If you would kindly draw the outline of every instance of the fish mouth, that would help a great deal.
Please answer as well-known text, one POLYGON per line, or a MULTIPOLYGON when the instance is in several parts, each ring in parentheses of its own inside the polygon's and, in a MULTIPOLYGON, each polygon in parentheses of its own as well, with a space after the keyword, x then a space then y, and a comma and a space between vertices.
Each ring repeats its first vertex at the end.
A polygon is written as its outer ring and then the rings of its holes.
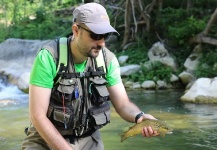
POLYGON ((166 133, 168 134, 172 134, 174 132, 170 131, 168 132, 166 133))

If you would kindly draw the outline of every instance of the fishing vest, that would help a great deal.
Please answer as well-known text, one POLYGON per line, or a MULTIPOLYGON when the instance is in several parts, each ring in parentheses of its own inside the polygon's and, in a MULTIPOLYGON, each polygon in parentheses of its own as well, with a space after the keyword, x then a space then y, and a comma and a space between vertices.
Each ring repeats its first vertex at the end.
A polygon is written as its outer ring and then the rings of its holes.
POLYGON ((74 135, 80 137, 101 128, 110 122, 110 113, 109 94, 106 87, 107 82, 105 77, 107 68, 107 66, 114 56, 115 55, 106 48, 103 48, 100 52, 99 56, 95 59, 89 57, 86 63, 86 67, 84 72, 76 72, 72 58, 70 47, 70 38, 60 38, 60 39, 51 43, 43 48, 47 49, 52 55, 56 64, 57 71, 57 75, 54 79, 54 85, 52 89, 48 111, 47 116, 59 131, 63 135, 74 135))

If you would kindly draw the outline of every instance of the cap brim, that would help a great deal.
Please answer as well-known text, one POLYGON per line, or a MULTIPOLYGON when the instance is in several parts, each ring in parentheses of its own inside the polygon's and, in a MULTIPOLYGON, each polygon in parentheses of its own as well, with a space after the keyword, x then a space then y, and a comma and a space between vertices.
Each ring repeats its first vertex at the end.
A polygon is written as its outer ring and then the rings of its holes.
POLYGON ((85 23, 86 26, 93 32, 97 34, 103 34, 110 33, 114 32, 112 33, 118 33, 116 34, 120 35, 111 25, 107 23, 103 24, 102 23, 100 24, 89 23, 85 23))

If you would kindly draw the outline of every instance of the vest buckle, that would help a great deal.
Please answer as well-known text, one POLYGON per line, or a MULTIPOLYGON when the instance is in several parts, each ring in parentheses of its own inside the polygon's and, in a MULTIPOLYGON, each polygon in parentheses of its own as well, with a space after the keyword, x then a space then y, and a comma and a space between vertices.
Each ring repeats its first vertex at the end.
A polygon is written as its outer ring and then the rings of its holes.
POLYGON ((80 72, 79 75, 79 77, 85 77, 85 73, 84 72, 80 72))

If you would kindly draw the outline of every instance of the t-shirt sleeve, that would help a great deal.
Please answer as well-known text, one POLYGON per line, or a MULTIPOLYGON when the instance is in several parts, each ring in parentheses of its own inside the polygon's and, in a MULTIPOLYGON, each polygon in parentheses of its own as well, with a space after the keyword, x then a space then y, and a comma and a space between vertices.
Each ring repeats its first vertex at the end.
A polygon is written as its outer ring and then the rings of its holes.
POLYGON ((118 61, 116 57, 114 57, 111 61, 108 66, 108 71, 106 75, 106 78, 108 82, 107 86, 112 86, 121 82, 122 82, 120 72, 120 66, 118 61))
POLYGON ((53 86, 53 80, 56 75, 56 65, 53 57, 49 51, 45 49, 41 50, 37 53, 37 54, 33 64, 30 76, 30 84, 31 84, 42 87, 47 88, 52 88, 53 86))

